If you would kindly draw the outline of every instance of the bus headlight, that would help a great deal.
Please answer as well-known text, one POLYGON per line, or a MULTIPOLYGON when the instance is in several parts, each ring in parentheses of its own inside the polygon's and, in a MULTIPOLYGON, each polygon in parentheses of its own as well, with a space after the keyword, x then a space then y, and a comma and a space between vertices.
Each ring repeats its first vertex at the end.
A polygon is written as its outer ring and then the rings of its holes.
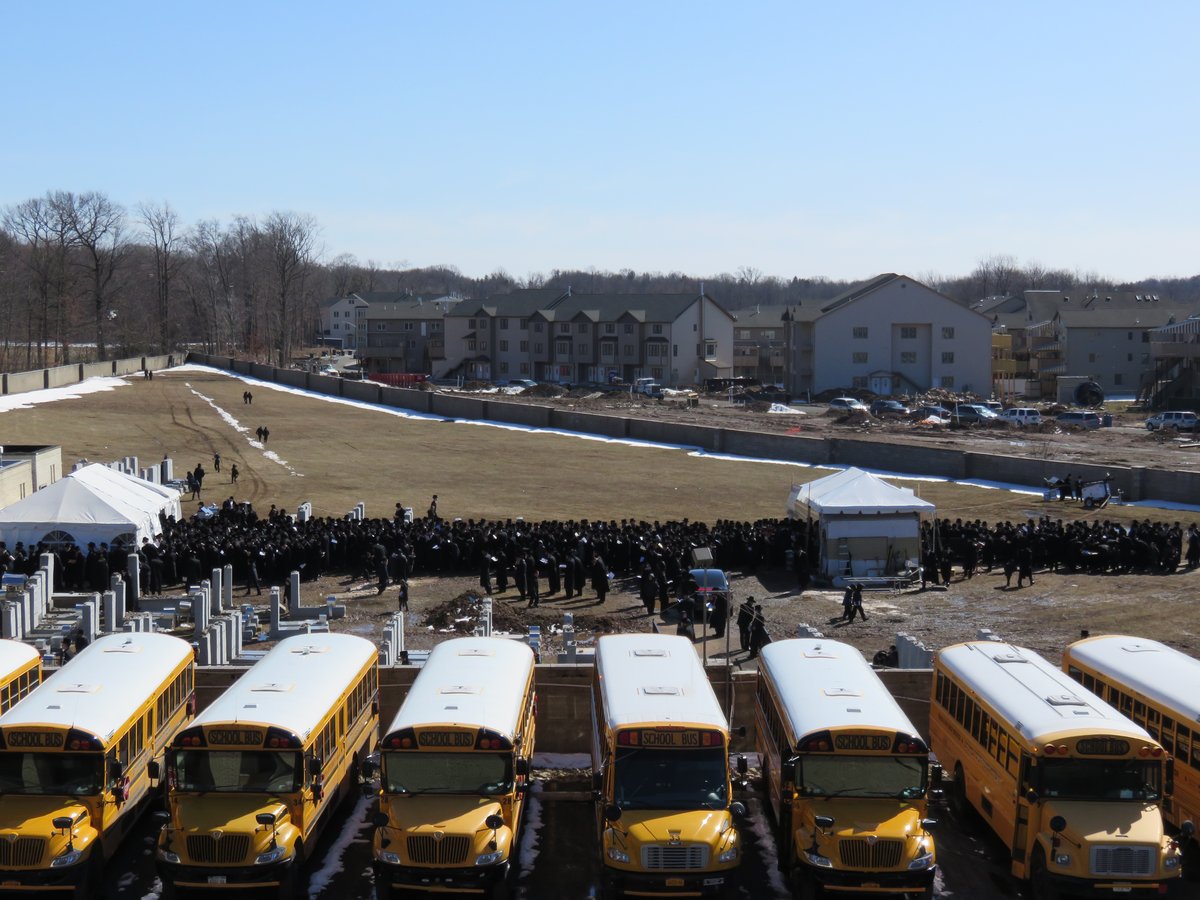
POLYGON ((1163 862, 1164 869, 1169 870, 1173 870, 1178 868, 1180 864, 1180 857, 1177 855, 1166 856, 1163 862))
POLYGON ((180 864, 180 859, 179 855, 170 850, 160 849, 159 854, 160 858, 166 863, 176 865, 180 864))
POLYGON ((384 863, 394 865, 399 865, 401 861, 399 854, 391 851, 383 850, 378 853, 378 859, 384 863))
POLYGON ((735 846, 720 853, 718 857, 718 862, 724 863, 733 861, 737 859, 739 851, 737 847, 735 846))
POLYGON ((273 863, 278 861, 286 856, 286 848, 282 846, 277 846, 257 856, 255 860, 255 865, 263 865, 273 863))
POLYGON ((82 852, 77 850, 70 850, 61 854, 51 861, 51 866, 55 868, 70 866, 75 864, 82 858, 82 852))
POLYGON ((912 870, 929 868, 933 863, 933 854, 927 848, 921 847, 920 852, 908 865, 908 869, 912 870))
POLYGON ((610 860, 620 863, 630 863, 630 858, 628 854, 615 847, 609 847, 607 851, 607 855, 610 860))
POLYGON ((1053 856, 1054 863, 1060 866, 1068 866, 1071 862, 1071 855, 1067 853, 1055 853, 1053 856))
POLYGON ((805 856, 812 865, 825 868, 833 868, 832 861, 828 858, 823 856, 818 853, 810 851, 805 851, 805 856))
POLYGON ((479 855, 475 862, 475 866, 489 866, 501 861, 504 856, 504 851, 498 850, 479 855))

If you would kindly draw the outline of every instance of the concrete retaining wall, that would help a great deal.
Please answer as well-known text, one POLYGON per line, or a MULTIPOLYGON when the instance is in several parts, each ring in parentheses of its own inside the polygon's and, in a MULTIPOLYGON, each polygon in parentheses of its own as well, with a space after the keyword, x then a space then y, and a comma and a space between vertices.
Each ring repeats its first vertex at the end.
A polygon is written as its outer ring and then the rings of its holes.
POLYGON ((146 367, 157 370, 171 367, 177 364, 177 358, 168 355, 153 357, 140 357, 67 365, 16 373, 3 373, 0 377, 0 394, 14 394, 43 389, 69 386, 91 377, 136 374, 146 367))
POLYGON ((343 381, 342 392, 344 397, 364 402, 379 403, 382 399, 382 386, 376 383, 368 381, 343 381))
POLYGON ((95 362, 79 365, 80 372, 78 380, 83 380, 90 377, 111 376, 114 374, 114 361, 106 361, 102 362, 95 362))
POLYGON ((308 373, 302 371, 291 369, 274 369, 274 380, 278 383, 302 389, 307 388, 307 383, 308 373))
MULTIPOLYGON (((61 387, 80 382, 80 368, 76 365, 52 367, 43 371, 43 383, 42 387, 47 388, 61 387)), ((111 364, 105 364, 109 366, 109 370, 106 374, 111 374, 111 364)))
POLYGON ((4 394, 13 394, 44 389, 44 374, 43 370, 14 373, 8 373, 3 376, 3 382, 4 394))
MULTIPOLYGON (((820 465, 854 465, 883 470, 956 479, 971 478, 1008 482, 1041 491, 1044 476, 1069 473, 1088 479, 1112 474, 1114 486, 1129 500, 1152 498, 1200 504, 1200 473, 1053 460, 841 438, 815 438, 798 435, 760 433, 580 412, 525 404, 385 386, 376 397, 358 382, 322 386, 323 392, 350 396, 395 407, 457 418, 515 423, 605 436, 702 447, 707 451, 820 465)), ((247 373, 262 380, 293 384, 305 374, 251 363, 247 373)), ((247 364, 191 353, 190 360, 245 373, 247 364)), ((1098 447, 1103 444, 1103 433, 1095 435, 1098 447)), ((41 372, 6 376, 11 379, 41 372)), ((341 379, 322 379, 322 383, 337 382, 341 379)))
MULTIPOLYGON (((586 753, 590 751, 591 733, 590 691, 592 666, 538 665, 535 677, 538 694, 538 725, 537 746, 540 751, 558 753, 586 753)), ((930 670, 885 670, 878 673, 921 735, 928 735, 929 701, 932 674, 930 670)), ((734 737, 732 747, 735 751, 748 752, 754 749, 754 702, 756 674, 752 672, 734 672, 732 728, 746 727, 746 737, 734 737)), ((386 731, 420 670, 412 665, 380 668, 380 729, 386 731)), ((213 703, 247 668, 238 667, 205 667, 197 670, 196 686, 198 713, 213 703)), ((725 706, 725 670, 723 666, 709 666, 708 675, 719 700, 725 706)))

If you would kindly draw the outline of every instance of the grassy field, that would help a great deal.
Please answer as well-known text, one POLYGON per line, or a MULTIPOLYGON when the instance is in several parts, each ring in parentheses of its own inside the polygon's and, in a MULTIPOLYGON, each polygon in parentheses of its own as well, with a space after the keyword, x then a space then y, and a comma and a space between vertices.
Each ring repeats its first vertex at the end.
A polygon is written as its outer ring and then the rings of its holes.
MULTIPOLYGON (((214 504, 233 494, 265 513, 272 503, 290 510, 310 499, 318 515, 343 515, 362 499, 370 516, 390 516, 399 500, 422 514, 436 492, 443 517, 540 518, 744 520, 784 515, 790 485, 829 474, 823 469, 692 456, 681 450, 633 447, 581 437, 537 434, 484 425, 411 418, 276 389, 209 370, 162 373, 149 382, 135 377, 124 388, 0 414, 0 443, 60 443, 66 467, 81 457, 100 462, 136 454, 144 466, 170 454, 179 473, 201 462, 208 472, 203 499, 214 504), (260 424, 272 432, 265 448, 251 443, 260 424), (236 462, 242 474, 237 488, 229 484, 229 466, 236 462), (211 474, 213 453, 222 454, 222 474, 211 474), (253 405, 241 401, 246 389, 253 391, 253 405)), ((764 580, 742 579, 734 587, 762 599, 775 637, 791 635, 798 621, 810 622, 870 653, 891 643, 901 629, 935 646, 972 638, 981 626, 1052 654, 1082 629, 1131 632, 1188 648, 1196 644, 1195 575, 1109 577, 1038 575, 1036 587, 1006 592, 999 573, 953 584, 948 591, 868 596, 869 622, 841 628, 831 620, 841 612, 837 594, 811 592, 799 597, 785 572, 764 580)), ((902 482, 939 506, 939 515, 992 521, 1037 516, 1192 520, 1187 513, 1118 506, 1089 513, 1073 505, 1044 504, 1039 497, 930 481, 902 482)), ((646 629, 637 598, 619 589, 604 603, 547 601, 540 610, 514 610, 516 625, 554 622, 567 607, 575 611, 579 627, 646 629)), ((394 601, 336 580, 321 587, 352 602, 355 627, 375 629, 394 601)), ((422 579, 413 584, 413 611, 428 610, 470 587, 473 579, 422 579)), ((418 615, 409 624, 414 639, 425 635, 418 615)), ((889 467, 884 444, 877 467, 889 467)))

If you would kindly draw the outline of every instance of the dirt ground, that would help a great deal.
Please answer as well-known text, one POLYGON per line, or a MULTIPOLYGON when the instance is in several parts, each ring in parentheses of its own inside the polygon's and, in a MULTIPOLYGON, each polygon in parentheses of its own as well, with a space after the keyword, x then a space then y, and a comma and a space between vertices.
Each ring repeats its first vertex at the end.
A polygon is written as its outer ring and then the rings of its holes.
MULTIPOLYGON (((479 424, 418 419, 308 396, 212 372, 192 370, 131 379, 125 388, 0 414, 0 444, 60 443, 65 467, 83 457, 98 462, 136 454, 143 465, 171 455, 179 472, 202 462, 208 472, 203 500, 215 504, 231 495, 265 513, 272 503, 289 510, 310 499, 317 515, 343 515, 363 500, 369 516, 390 516, 398 501, 422 511, 436 492, 442 516, 469 518, 750 520, 783 515, 790 485, 828 474, 822 469, 697 457, 678 450, 631 447, 585 437, 537 434, 479 424), (253 431, 262 424, 272 432, 267 446, 256 445, 253 431), (242 473, 235 487, 226 473, 234 462, 242 473), (222 474, 212 473, 212 455, 222 456, 222 474), (252 406, 242 403, 247 388, 254 393, 252 406)), ((1035 585, 1006 591, 999 572, 923 592, 866 595, 867 622, 840 626, 840 593, 811 591, 799 596, 789 572, 733 577, 736 598, 752 595, 762 601, 773 638, 788 637, 804 621, 873 655, 905 631, 933 648, 974 637, 981 626, 1052 656, 1085 628, 1094 633, 1121 631, 1159 639, 1194 653, 1200 622, 1193 600, 1197 575, 1182 572, 1168 576, 1064 576, 1038 573, 1035 585)), ((1037 496, 917 480, 910 484, 944 516, 992 520, 1039 516, 1192 521, 1197 515, 1119 506, 1089 513, 1072 504, 1045 503, 1037 496)), ((571 610, 582 645, 606 630, 643 630, 650 625, 631 584, 619 584, 602 607, 593 598, 545 598, 539 610, 526 610, 513 593, 497 596, 497 626, 517 630, 536 622, 548 635, 571 610)), ((1100 446, 1109 461, 1181 466, 1192 456, 1140 428, 1141 416, 1127 414, 1129 424, 1078 435, 1038 434, 1065 463, 1077 452, 1094 462, 1100 446)), ((448 634, 445 605, 475 587, 475 579, 417 578, 411 585, 411 612, 405 629, 410 647, 421 648, 448 634)), ((706 407, 678 410, 656 403, 636 408, 610 407, 613 414, 669 416, 732 427, 848 431, 821 414, 805 417, 706 407)), ((331 594, 347 604, 349 616, 336 627, 376 636, 395 603, 394 591, 376 597, 373 586, 338 578, 304 586, 305 603, 331 594)), ((1030 447, 1030 438, 1010 432, 925 434, 908 425, 872 426, 868 434, 881 442, 881 467, 886 468, 887 444, 921 440, 997 445, 1014 454, 1030 447)), ((600 411, 625 400, 571 398, 562 400, 600 411)), ((725 646, 710 641, 709 656, 722 656, 725 646)))

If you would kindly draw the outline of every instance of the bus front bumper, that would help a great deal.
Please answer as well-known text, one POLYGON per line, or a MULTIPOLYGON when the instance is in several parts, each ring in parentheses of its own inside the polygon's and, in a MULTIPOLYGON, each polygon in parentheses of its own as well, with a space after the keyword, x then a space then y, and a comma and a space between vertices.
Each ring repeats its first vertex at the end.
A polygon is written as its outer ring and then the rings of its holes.
POLYGON ((1096 898, 1173 897, 1183 897, 1183 880, 1177 877, 1167 879, 1145 880, 1124 880, 1117 878, 1087 878, 1054 876, 1050 875, 1047 879, 1050 885, 1065 895, 1092 900, 1096 898))
POLYGON ((618 895, 662 897, 722 897, 731 887, 734 881, 731 870, 703 873, 655 874, 651 875, 606 869, 603 877, 618 895))
POLYGON ((870 872, 838 870, 804 865, 803 871, 830 892, 840 892, 898 894, 925 890, 933 884, 936 872, 936 866, 921 870, 894 872, 870 872))
POLYGON ((60 890, 65 891, 74 889, 81 882, 88 867, 86 860, 79 864, 58 868, 18 869, 0 869, 0 892, 19 891, 29 891, 50 892, 60 890))
POLYGON ((188 889, 236 890, 240 888, 257 888, 280 887, 286 880, 294 861, 289 858, 275 863, 263 865, 233 867, 221 866, 202 866, 166 863, 160 859, 156 863, 158 874, 163 881, 188 889))
POLYGON ((447 869, 443 868, 429 868, 394 865, 375 860, 373 866, 377 883, 384 883, 401 890, 436 893, 461 893, 471 895, 484 895, 508 876, 509 866, 507 862, 490 866, 447 869))

